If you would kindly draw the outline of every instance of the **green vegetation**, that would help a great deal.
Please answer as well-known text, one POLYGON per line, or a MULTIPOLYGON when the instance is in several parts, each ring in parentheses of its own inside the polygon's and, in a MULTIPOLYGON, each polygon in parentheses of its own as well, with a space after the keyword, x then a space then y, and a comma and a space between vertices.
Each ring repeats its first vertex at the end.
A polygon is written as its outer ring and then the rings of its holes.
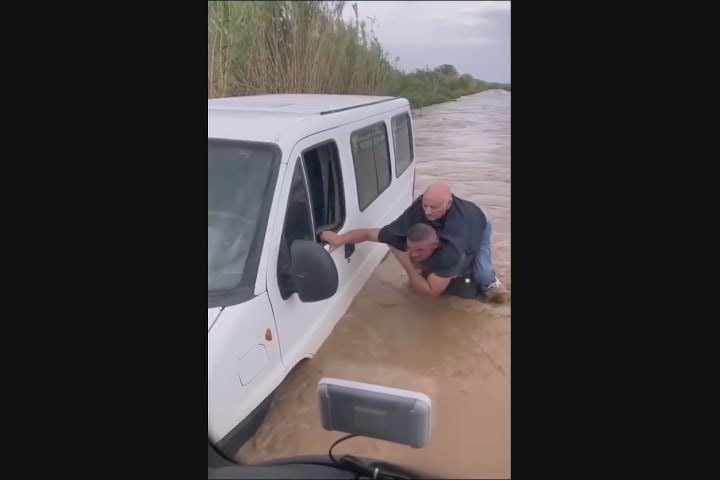
POLYGON ((428 68, 408 74, 401 72, 396 72, 393 78, 393 82, 386 94, 407 98, 414 108, 445 102, 490 89, 503 89, 510 90, 510 86, 485 82, 477 79, 468 74, 460 75, 453 65, 442 65, 432 70, 428 68))
POLYGON ((374 20, 362 21, 356 4, 352 4, 355 19, 349 22, 343 21, 342 14, 347 2, 339 1, 263 1, 229 2, 209 1, 208 7, 208 98, 269 93, 320 93, 389 95, 407 98, 415 108, 454 99, 492 88, 510 89, 509 85, 488 84, 469 75, 461 75, 452 65, 442 65, 432 70, 428 68, 411 73, 402 72, 397 68, 398 58, 391 62, 375 35, 374 20))

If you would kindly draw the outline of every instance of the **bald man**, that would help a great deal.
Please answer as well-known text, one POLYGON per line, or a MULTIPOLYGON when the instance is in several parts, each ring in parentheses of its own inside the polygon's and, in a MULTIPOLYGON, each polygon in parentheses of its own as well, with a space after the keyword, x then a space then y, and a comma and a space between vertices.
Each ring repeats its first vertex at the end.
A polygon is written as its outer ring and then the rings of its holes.
POLYGON ((380 229, 359 229, 339 236, 333 232, 323 232, 320 238, 331 246, 331 251, 347 244, 355 244, 367 241, 384 243, 390 246, 395 256, 407 272, 413 289, 430 297, 436 297, 445 292, 495 302, 504 303, 507 294, 492 268, 491 241, 492 228, 481 209, 471 202, 459 198, 453 195, 449 186, 441 182, 431 186, 395 221, 380 229), (425 228, 421 225, 432 227, 435 237, 425 228))

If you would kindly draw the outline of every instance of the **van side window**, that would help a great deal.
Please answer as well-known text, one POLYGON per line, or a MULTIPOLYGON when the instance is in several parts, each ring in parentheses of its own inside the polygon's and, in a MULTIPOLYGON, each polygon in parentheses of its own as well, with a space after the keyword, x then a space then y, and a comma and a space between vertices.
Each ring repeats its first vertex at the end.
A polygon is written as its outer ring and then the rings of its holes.
POLYGON ((412 163, 414 159, 414 154, 411 123, 409 114, 405 113, 392 118, 392 126, 395 161, 396 177, 399 178, 407 169, 412 163))
POLYGON ((355 170, 359 207, 362 212, 389 187, 391 180, 391 170, 389 149, 387 131, 384 121, 353 132, 351 136, 351 145, 355 170))
POLYGON ((333 141, 312 148, 303 154, 309 189, 316 235, 325 230, 339 231, 345 221, 345 202, 343 185, 337 145, 333 141))
POLYGON ((288 203, 280 245, 277 266, 277 276, 280 292, 283 300, 289 298, 292 293, 292 280, 290 274, 290 247, 293 241, 300 239, 311 240, 315 238, 308 195, 302 162, 299 158, 294 171, 290 189, 288 203))

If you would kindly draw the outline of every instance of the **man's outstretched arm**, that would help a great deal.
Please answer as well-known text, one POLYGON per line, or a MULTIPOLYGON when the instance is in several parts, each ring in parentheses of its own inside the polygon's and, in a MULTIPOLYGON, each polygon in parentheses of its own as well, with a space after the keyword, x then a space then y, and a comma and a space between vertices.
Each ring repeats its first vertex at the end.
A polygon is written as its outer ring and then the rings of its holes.
POLYGON ((340 235, 330 231, 325 231, 320 235, 320 239, 330 245, 329 251, 332 252, 338 248, 348 244, 358 244, 366 241, 379 242, 378 237, 380 229, 359 229, 340 235))

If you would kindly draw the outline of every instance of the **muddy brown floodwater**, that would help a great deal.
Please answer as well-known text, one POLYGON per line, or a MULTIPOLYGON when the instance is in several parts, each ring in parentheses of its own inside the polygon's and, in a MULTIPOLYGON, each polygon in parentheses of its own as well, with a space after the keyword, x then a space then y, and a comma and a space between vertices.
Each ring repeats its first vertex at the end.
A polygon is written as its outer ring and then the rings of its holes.
MULTIPOLYGON (((257 434, 240 449, 235 460, 252 463, 296 455, 325 454, 330 445, 342 435, 321 428, 317 400, 317 383, 323 377, 334 377, 418 391, 427 394, 433 401, 432 436, 429 447, 417 449, 366 438, 355 438, 338 445, 334 451, 385 460, 439 478, 510 478, 510 305, 489 305, 449 297, 433 302, 419 297, 409 290, 405 273, 393 257, 389 256, 379 266, 315 357, 299 365, 280 386, 268 415, 257 434)), ((434 181, 445 181, 451 185, 455 194, 480 205, 494 226, 493 244, 494 264, 501 281, 510 288, 510 119, 511 93, 499 91, 488 91, 452 102, 425 108, 421 115, 414 118, 417 165, 416 196, 434 181)))

